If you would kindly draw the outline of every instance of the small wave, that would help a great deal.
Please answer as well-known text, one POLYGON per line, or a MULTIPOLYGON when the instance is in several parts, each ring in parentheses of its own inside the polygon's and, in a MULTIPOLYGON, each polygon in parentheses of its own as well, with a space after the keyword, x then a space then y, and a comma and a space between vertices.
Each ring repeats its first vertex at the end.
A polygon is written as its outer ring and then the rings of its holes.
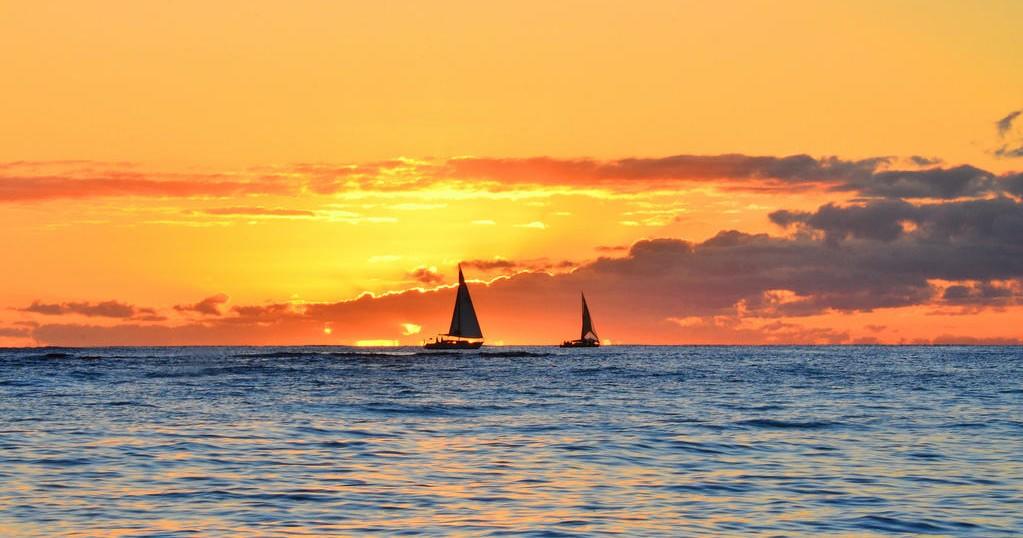
POLYGON ((786 406, 773 404, 756 405, 732 404, 725 404, 725 407, 741 411, 772 411, 783 410, 786 406))
POLYGON ((523 358, 526 357, 548 357, 552 355, 549 353, 542 353, 523 351, 481 351, 480 356, 491 357, 523 358))
POLYGON ((36 383, 30 381, 14 380, 0 380, 0 386, 21 387, 32 386, 36 383))
POLYGON ((572 452, 594 451, 596 448, 596 446, 577 443, 561 443, 551 445, 551 448, 572 452))
POLYGON ((891 504, 887 499, 880 497, 865 495, 838 495, 840 496, 828 497, 816 501, 822 503, 840 506, 859 507, 864 507, 883 506, 891 504))
POLYGON ((422 404, 418 405, 394 403, 370 403, 357 406, 366 411, 388 415, 438 416, 444 416, 479 413, 489 411, 500 411, 509 407, 501 405, 490 405, 472 404, 468 405, 458 404, 422 404))
POLYGON ((932 534, 945 533, 975 528, 978 526, 969 522, 924 520, 910 520, 892 516, 874 515, 869 515, 849 520, 849 522, 860 528, 890 533, 921 533, 932 534))
MULTIPOLYGON (((589 534, 583 534, 560 531, 549 529, 544 530, 529 531, 524 533, 520 532, 522 531, 510 532, 506 534, 516 535, 539 538, 575 538, 589 536, 589 534)), ((494 533, 497 535, 503 535, 507 533, 494 533)))
POLYGON ((837 423, 825 421, 791 421, 772 419, 751 419, 734 422, 738 425, 770 429, 824 429, 833 427, 838 425, 837 423))
POLYGON ((140 402, 123 400, 125 401, 96 402, 91 402, 80 404, 86 406, 120 407, 139 407, 156 408, 157 406, 151 404, 140 402))
POLYGON ((754 488, 747 484, 735 482, 727 483, 708 482, 704 483, 678 484, 662 486, 663 488, 673 492, 694 493, 741 493, 749 491, 754 488))
POLYGON ((89 465, 93 462, 86 458, 42 458, 32 461, 33 464, 46 466, 61 467, 68 467, 89 465))
POLYGON ((962 486, 969 485, 971 481, 955 479, 950 477, 908 476, 907 476, 903 479, 911 481, 930 484, 936 484, 956 486, 962 486))
POLYGON ((348 441, 340 440, 333 440, 329 441, 325 441, 318 443, 318 446, 325 448, 362 448, 368 446, 369 442, 358 440, 352 440, 348 441))
POLYGON ((213 367, 168 371, 160 371, 147 374, 146 377, 151 378, 191 378, 212 377, 224 375, 248 374, 263 371, 276 370, 275 366, 247 365, 240 366, 213 367))
POLYGON ((906 454, 906 455, 912 458, 919 459, 933 460, 938 459, 944 459, 944 455, 932 452, 910 452, 906 454))
POLYGON ((705 454, 720 454, 725 453, 721 450, 706 443, 693 442, 678 440, 672 440, 671 445, 675 448, 690 452, 705 454))
POLYGON ((594 367, 575 368, 568 371, 573 374, 587 374, 596 373, 607 374, 622 373, 626 371, 625 369, 617 366, 596 366, 594 367))
POLYGON ((48 353, 39 354, 33 355, 29 355, 24 358, 28 359, 61 359, 72 358, 76 357, 73 354, 61 352, 50 352, 48 353))
POLYGON ((399 437, 396 434, 384 432, 377 432, 359 429, 345 429, 343 430, 331 431, 331 433, 343 434, 347 436, 369 438, 380 438, 399 437))

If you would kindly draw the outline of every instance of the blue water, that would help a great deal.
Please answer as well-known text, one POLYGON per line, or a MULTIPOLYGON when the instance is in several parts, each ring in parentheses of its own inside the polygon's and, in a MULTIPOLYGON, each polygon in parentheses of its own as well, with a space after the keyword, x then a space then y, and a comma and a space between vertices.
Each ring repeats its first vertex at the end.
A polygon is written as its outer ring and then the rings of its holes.
POLYGON ((376 534, 586 536, 609 534, 656 536, 754 535, 775 536, 873 535, 1023 536, 1023 349, 971 347, 609 347, 593 350, 503 347, 468 353, 424 354, 412 349, 296 348, 136 348, 0 350, 0 536, 307 536, 376 534))

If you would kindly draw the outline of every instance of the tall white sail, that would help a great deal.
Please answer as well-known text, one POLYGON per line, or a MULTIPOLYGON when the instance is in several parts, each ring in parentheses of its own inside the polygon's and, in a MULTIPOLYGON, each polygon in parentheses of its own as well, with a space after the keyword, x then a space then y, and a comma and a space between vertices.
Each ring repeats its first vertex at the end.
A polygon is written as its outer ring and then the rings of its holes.
POLYGON ((595 332, 584 294, 581 293, 582 301, 582 321, 581 340, 590 340, 599 341, 599 338, 595 332))
POLYGON ((483 337, 482 333, 467 286, 460 267, 459 268, 459 283, 455 305, 448 335, 457 337, 478 339, 483 337))

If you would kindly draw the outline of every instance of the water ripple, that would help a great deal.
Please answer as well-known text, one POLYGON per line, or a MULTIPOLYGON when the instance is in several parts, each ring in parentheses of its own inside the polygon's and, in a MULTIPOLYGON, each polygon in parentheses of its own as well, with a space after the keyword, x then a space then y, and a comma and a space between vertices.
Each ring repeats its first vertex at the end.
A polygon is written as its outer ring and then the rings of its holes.
POLYGON ((487 348, 469 353, 329 347, 267 348, 208 348, 0 349, 0 536, 322 536, 326 535, 637 536, 764 536, 878 535, 1023 536, 1023 486, 1021 394, 1023 359, 1020 348, 922 347, 611 347, 588 350, 545 348, 487 348))

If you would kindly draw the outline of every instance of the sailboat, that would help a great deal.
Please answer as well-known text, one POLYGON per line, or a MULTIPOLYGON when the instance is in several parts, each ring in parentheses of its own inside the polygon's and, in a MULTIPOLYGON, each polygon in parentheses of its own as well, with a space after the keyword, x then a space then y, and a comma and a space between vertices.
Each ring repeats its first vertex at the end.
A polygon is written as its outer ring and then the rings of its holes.
POLYGON ((458 350, 481 348, 483 342, 483 336, 463 274, 459 265, 459 282, 454 309, 448 333, 439 335, 432 341, 423 343, 426 349, 458 350))
POLYGON ((560 346, 564 348, 587 347, 599 347, 600 343, 599 338, 595 332, 584 294, 581 293, 582 303, 582 326, 580 339, 565 341, 560 346))

